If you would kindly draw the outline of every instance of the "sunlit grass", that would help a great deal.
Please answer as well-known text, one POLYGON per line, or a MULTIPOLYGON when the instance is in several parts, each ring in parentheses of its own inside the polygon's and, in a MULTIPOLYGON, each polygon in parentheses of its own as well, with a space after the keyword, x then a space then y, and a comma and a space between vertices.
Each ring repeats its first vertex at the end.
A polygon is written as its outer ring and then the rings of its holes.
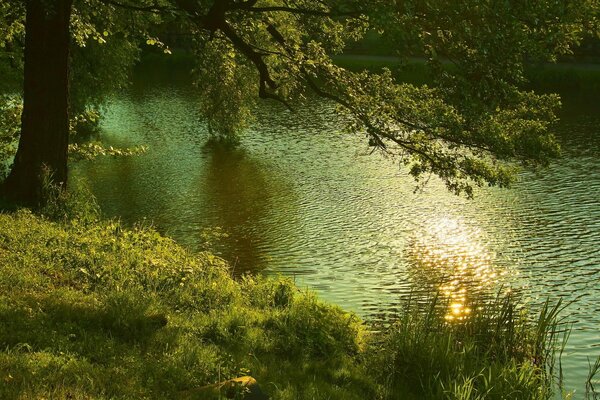
POLYGON ((57 224, 22 210, 13 214, 0 214, 0 398, 4 400, 53 398, 100 399, 180 398, 186 391, 233 377, 251 373, 270 394, 293 393, 301 398, 308 392, 318 392, 323 398, 371 399, 375 384, 361 379, 355 357, 362 350, 364 330, 357 317, 320 302, 310 293, 300 291, 287 279, 248 278, 238 281, 232 279, 224 262, 208 253, 192 254, 147 227, 127 229, 115 221, 96 221, 66 220, 57 224))
POLYGON ((552 305, 547 302, 536 319, 531 318, 529 313, 518 307, 519 302, 510 296, 500 296, 492 300, 468 303, 459 307, 470 309, 469 313, 458 321, 448 321, 447 314, 438 311, 448 309, 448 304, 438 304, 440 298, 433 298, 428 309, 424 310, 414 302, 409 302, 397 321, 385 330, 380 343, 371 350, 375 357, 373 363, 379 367, 379 381, 389 382, 384 387, 387 393, 410 392, 414 398, 484 399, 544 399, 552 397, 554 381, 554 349, 558 339, 557 318, 561 304, 552 305))
POLYGON ((49 202, 41 217, 24 210, 0 215, 0 399, 163 399, 200 398, 192 395, 199 387, 250 373, 273 399, 474 399, 478 398, 545 399, 551 395, 553 349, 559 305, 547 305, 536 320, 510 296, 479 303, 470 298, 459 302, 441 297, 431 299, 427 310, 409 303, 394 323, 382 329, 368 326, 352 314, 318 300, 313 293, 298 290, 290 280, 255 277, 232 279, 226 263, 208 252, 193 254, 146 226, 127 228, 117 222, 97 219, 97 208, 89 198, 68 195, 55 202, 49 202), (461 318, 448 322, 447 309, 461 318))

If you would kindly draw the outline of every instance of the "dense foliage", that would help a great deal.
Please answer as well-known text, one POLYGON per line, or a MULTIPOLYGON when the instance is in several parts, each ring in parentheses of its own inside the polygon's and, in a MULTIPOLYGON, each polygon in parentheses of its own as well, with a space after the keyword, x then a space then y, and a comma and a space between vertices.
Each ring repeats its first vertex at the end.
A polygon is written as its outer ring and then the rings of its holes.
MULTIPOLYGON (((170 51, 160 36, 178 35, 197 57, 196 84, 204 96, 200 106, 214 135, 232 141, 252 117, 252 106, 257 97, 277 101, 286 107, 310 92, 334 100, 347 115, 351 131, 363 133, 372 147, 400 157, 417 180, 432 174, 440 176, 452 192, 471 194, 473 184, 508 185, 514 177, 514 160, 528 165, 543 165, 559 151, 550 130, 560 103, 557 96, 536 94, 522 89, 525 80, 523 71, 525 63, 552 61, 567 53, 587 35, 598 32, 599 2, 595 0, 521 2, 517 1, 377 1, 366 4, 352 0, 336 1, 295 0, 286 2, 265 0, 221 1, 158 0, 137 2, 109 0, 76 0, 73 5, 71 28, 74 46, 72 68, 72 108, 76 113, 100 104, 108 92, 127 83, 127 73, 142 46, 153 46, 166 52, 170 51), (329 57, 341 52, 348 44, 358 40, 369 30, 381 32, 392 50, 403 56, 425 56, 434 82, 428 86, 401 84, 389 73, 355 73, 336 66, 329 57)), ((0 41, 3 57, 15 68, 19 69, 22 46, 24 7, 22 2, 8 1, 0 8, 0 41)))

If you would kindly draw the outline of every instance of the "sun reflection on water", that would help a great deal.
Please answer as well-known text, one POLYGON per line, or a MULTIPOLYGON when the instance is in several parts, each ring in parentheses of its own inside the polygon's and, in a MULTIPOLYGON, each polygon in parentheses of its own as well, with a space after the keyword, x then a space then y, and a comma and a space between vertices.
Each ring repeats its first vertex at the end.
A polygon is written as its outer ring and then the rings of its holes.
POLYGON ((409 258, 415 268, 414 273, 415 278, 434 290, 448 307, 444 318, 449 321, 458 321, 466 319, 472 311, 472 304, 498 290, 503 278, 508 272, 494 263, 495 254, 490 252, 484 241, 484 234, 480 229, 469 226, 459 219, 447 217, 442 217, 428 221, 421 231, 416 232, 408 251, 409 258))

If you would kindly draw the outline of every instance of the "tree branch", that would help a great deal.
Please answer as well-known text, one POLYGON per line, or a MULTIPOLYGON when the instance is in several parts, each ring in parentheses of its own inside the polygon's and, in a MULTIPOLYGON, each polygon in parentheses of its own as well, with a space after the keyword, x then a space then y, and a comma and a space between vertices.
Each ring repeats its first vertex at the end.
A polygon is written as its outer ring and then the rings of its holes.
POLYGON ((292 110, 290 106, 284 99, 268 90, 267 86, 272 89, 277 89, 277 84, 272 78, 267 65, 263 59, 264 54, 259 53, 249 44, 244 41, 226 21, 222 21, 219 25, 219 30, 231 41, 234 46, 254 64, 259 73, 259 97, 265 99, 269 98, 277 101, 285 105, 288 109, 292 110))
POLYGON ((331 17, 357 17, 363 14, 358 11, 334 12, 336 11, 325 11, 310 9, 304 9, 291 7, 281 6, 272 6, 270 7, 233 7, 246 11, 259 13, 270 12, 284 12, 294 14, 299 14, 316 16, 331 17))
POLYGON ((165 12, 169 12, 174 13, 179 11, 177 9, 159 5, 155 4, 144 6, 134 5, 126 3, 121 3, 114 0, 98 0, 107 5, 111 5, 117 7, 133 11, 142 12, 148 12, 156 14, 160 14, 165 12))

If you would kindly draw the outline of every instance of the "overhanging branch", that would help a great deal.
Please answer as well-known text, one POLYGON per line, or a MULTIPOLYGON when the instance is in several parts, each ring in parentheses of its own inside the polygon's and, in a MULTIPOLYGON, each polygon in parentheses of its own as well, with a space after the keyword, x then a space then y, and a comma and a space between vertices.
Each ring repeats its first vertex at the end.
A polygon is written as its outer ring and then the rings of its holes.
POLYGON ((270 7, 257 7, 239 8, 245 11, 260 13, 271 12, 283 12, 293 14, 298 14, 315 16, 330 17, 358 17, 362 15, 362 13, 358 11, 326 11, 311 9, 304 9, 291 7, 279 6, 274 6, 270 7))
POLYGON ((107 5, 111 5, 117 7, 133 11, 142 12, 148 12, 152 13, 159 14, 166 12, 173 13, 178 12, 178 10, 173 8, 156 4, 148 5, 143 6, 126 3, 122 3, 114 0, 98 0, 107 5))

